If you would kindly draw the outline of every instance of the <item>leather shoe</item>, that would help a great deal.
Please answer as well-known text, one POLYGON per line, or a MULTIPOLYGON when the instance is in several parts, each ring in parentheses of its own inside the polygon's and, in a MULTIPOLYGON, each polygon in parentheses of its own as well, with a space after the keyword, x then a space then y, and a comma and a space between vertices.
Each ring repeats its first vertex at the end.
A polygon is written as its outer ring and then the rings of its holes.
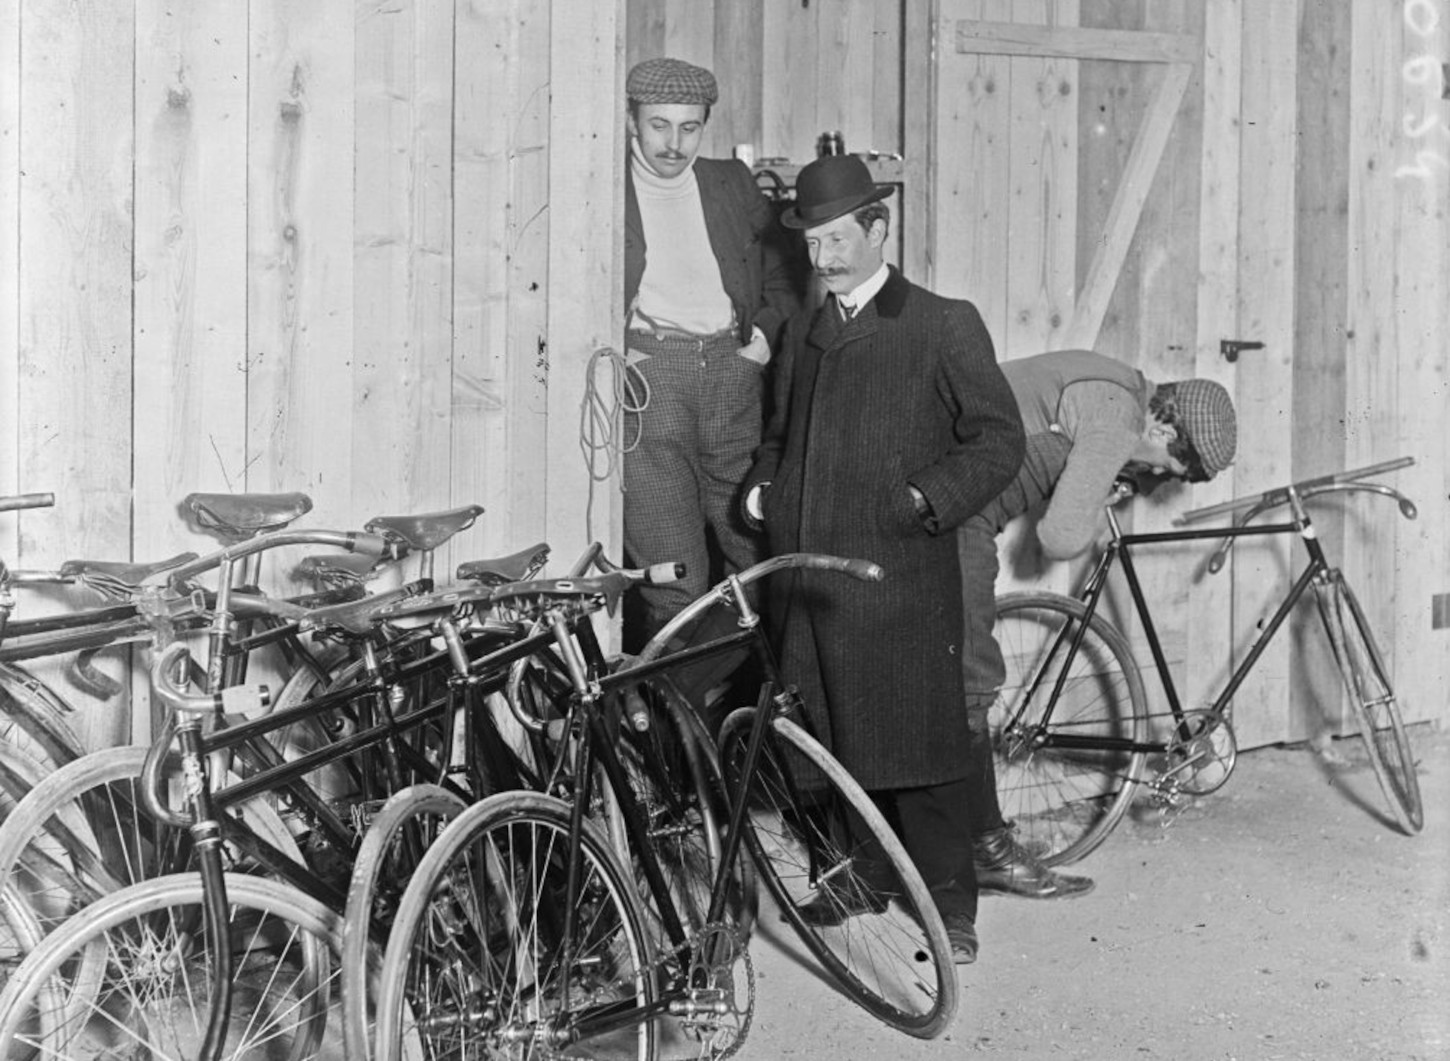
POLYGON ((1058 873, 1048 867, 1016 841, 1011 826, 1005 826, 973 838, 974 865, 979 889, 984 891, 1003 892, 1036 899, 1069 898, 1088 894, 1096 885, 1091 878, 1058 873))
POLYGON ((975 963, 979 949, 979 941, 973 918, 964 912, 952 912, 943 915, 946 934, 951 946, 953 962, 959 965, 975 963))
POLYGON ((852 917, 865 914, 880 914, 885 912, 888 904, 883 896, 874 890, 858 887, 842 889, 826 883, 818 889, 817 894, 805 903, 797 906, 797 912, 806 925, 813 928, 826 928, 838 926, 852 917))

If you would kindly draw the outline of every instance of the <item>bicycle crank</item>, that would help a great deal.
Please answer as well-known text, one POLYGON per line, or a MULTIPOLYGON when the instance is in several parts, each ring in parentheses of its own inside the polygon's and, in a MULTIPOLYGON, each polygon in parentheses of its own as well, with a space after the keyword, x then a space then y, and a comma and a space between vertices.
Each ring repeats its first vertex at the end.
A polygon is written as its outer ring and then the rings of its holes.
POLYGON ((1221 712, 1208 709, 1186 711, 1181 721, 1174 725, 1172 734, 1167 744, 1157 778, 1152 783, 1154 788, 1194 797, 1209 795, 1226 783, 1236 764, 1237 745, 1231 724, 1221 712))
MULTIPOLYGON (((735 1054, 746 1041, 752 1020, 755 997, 755 982, 753 964, 743 936, 734 925, 713 924, 706 926, 692 936, 689 945, 690 959, 685 968, 682 996, 669 1004, 669 1013, 677 1019, 677 1027, 690 1044, 688 1056, 692 1058, 723 1059, 735 1054)), ((661 1045, 660 1056, 673 1056, 667 1035, 661 1045)))

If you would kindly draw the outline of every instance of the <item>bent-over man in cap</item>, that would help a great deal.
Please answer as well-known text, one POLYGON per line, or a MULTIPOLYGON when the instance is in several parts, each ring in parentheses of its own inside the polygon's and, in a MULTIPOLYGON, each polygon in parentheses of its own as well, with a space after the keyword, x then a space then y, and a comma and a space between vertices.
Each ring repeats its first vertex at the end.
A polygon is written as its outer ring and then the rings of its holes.
POLYGON ((626 178, 625 253, 628 389, 623 466, 625 550, 634 564, 684 561, 687 576, 679 583, 642 589, 643 622, 627 622, 626 642, 634 648, 710 585, 714 574, 743 569, 760 558, 762 542, 740 520, 738 492, 763 428, 764 372, 785 320, 799 305, 781 248, 774 211, 743 162, 696 157, 719 88, 710 71, 677 59, 661 58, 638 63, 627 76, 629 160, 626 178))
MULTIPOLYGON (((998 570, 996 536, 1012 519, 1030 511, 1042 511, 1035 532, 1047 559, 1068 560, 1089 550, 1106 533, 1106 504, 1120 478, 1146 493, 1165 480, 1207 481, 1230 465, 1236 452, 1236 415, 1229 393, 1215 381, 1193 378, 1155 384, 1134 367, 1090 350, 1062 350, 1004 362, 1001 367, 1015 398, 1027 437, 1025 460, 1010 486, 966 523, 959 539, 966 600, 967 638, 963 657, 968 697, 979 702, 1001 686, 1006 669, 994 633, 995 609, 993 588, 998 570)), ((975 718, 969 760, 972 775, 981 779, 971 805, 976 874, 980 888, 1042 899, 1081 895, 1092 888, 1091 879, 1054 872, 1016 841, 998 802, 990 736, 984 714, 975 718)))

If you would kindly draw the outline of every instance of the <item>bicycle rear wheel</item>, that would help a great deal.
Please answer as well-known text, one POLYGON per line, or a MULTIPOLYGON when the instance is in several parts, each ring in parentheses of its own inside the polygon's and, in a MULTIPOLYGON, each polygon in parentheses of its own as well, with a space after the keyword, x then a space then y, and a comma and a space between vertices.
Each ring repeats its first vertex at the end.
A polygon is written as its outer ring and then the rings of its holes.
POLYGON ((395 917, 376 990, 376 1030, 372 1057, 378 1061, 393 1061, 404 1046, 420 1046, 429 1057, 568 1057, 652 1059, 656 1035, 650 1019, 629 1023, 606 1034, 591 1034, 577 1022, 650 1005, 655 999, 653 957, 637 898, 610 845, 589 821, 580 836, 571 838, 569 805, 555 798, 528 791, 496 794, 464 810, 434 841, 415 871, 395 917), (571 843, 580 844, 578 903, 572 910, 564 909, 571 843))
POLYGON ((337 1032, 329 1018, 336 995, 337 918, 318 903, 276 881, 228 875, 226 882, 233 936, 232 964, 225 970, 214 968, 200 934, 202 890, 198 874, 183 874, 142 882, 105 897, 44 939, 17 969, 0 994, 0 1056, 19 1059, 35 1051, 45 1058, 152 1057, 195 1057, 206 1023, 209 1002, 217 976, 229 976, 233 986, 231 1017, 222 1054, 223 1061, 300 1060, 316 1056, 319 1046, 337 1032), (96 971, 82 983, 71 975, 77 965, 96 971))
POLYGON ((1391 681, 1359 602, 1339 571, 1334 571, 1319 595, 1320 612, 1343 678, 1375 776, 1398 825, 1408 834, 1418 833, 1424 825, 1423 807, 1415 763, 1391 681))
POLYGON ((364 1061, 372 1056, 372 993, 368 965, 369 954, 383 945, 372 943, 375 928, 381 931, 391 924, 402 893, 424 852, 446 824, 456 818, 467 806, 461 798, 435 785, 413 785, 391 797, 367 828, 355 860, 346 906, 342 935, 341 972, 343 1055, 354 1061, 364 1061))
POLYGON ((794 723, 778 717, 771 721, 754 778, 742 777, 746 749, 758 708, 747 707, 731 712, 722 725, 719 738, 720 762, 732 803, 747 800, 745 840, 760 875, 786 919, 848 997, 887 1024, 919 1038, 936 1037, 949 1025, 957 1005, 957 980, 950 944, 933 899, 898 838, 868 795, 824 748, 794 723), (841 900, 844 918, 834 926, 810 924, 800 908, 825 897, 841 900))
POLYGON ((1006 664, 1006 679, 989 713, 998 793, 1004 817, 1016 825, 1018 841, 1047 865, 1064 865, 1085 857, 1106 839, 1128 808, 1144 771, 1150 730, 1147 700, 1140 673, 1123 635, 1095 614, 1084 628, 1085 608, 1078 600, 1052 593, 1013 593, 998 598, 995 634, 1006 664), (1079 631, 1083 636, 1075 654, 1069 650, 1079 631))

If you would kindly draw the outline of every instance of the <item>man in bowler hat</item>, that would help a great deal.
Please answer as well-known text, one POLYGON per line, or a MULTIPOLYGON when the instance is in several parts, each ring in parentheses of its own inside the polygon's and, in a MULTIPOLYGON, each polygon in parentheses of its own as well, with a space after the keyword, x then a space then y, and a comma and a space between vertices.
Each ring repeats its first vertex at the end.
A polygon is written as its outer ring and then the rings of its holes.
MULTIPOLYGON (((885 581, 870 584, 805 570, 771 592, 770 613, 785 672, 799 688, 817 735, 883 807, 932 892, 960 964, 977 956, 977 890, 968 811, 976 778, 967 770, 971 716, 991 703, 968 704, 962 666, 964 627, 961 577, 954 531, 1011 483, 1024 455, 1023 425, 983 321, 972 303, 940 297, 909 281, 883 260, 891 213, 863 161, 853 156, 825 156, 808 164, 797 177, 795 204, 781 220, 803 232, 812 267, 830 294, 819 308, 791 318, 776 361, 773 410, 746 485, 747 517, 763 523, 772 553, 803 551, 869 559, 885 568, 885 581)), ((837 923, 862 911, 825 894, 804 911, 817 924, 837 923)))

